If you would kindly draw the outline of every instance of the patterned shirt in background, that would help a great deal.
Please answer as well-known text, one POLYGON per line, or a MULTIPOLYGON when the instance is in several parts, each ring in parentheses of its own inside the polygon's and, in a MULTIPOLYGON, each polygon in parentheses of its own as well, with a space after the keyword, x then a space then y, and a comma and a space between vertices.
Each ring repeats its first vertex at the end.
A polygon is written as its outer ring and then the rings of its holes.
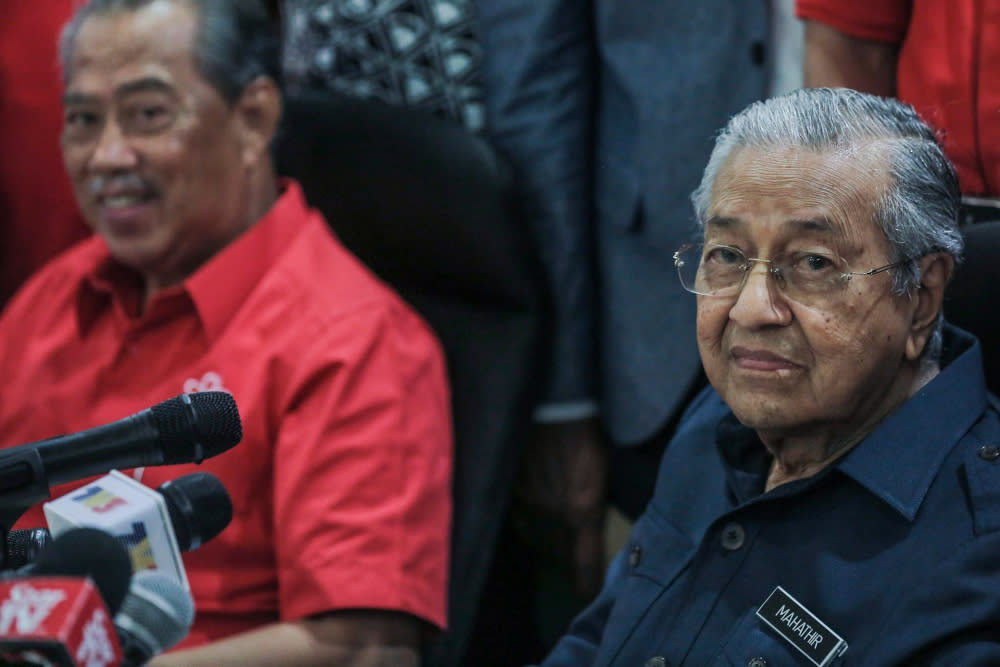
POLYGON ((284 69, 289 90, 326 89, 394 104, 422 109, 456 120, 472 131, 479 132, 484 124, 483 93, 480 75, 482 55, 475 33, 472 0, 285 0, 282 4, 284 31, 284 69))

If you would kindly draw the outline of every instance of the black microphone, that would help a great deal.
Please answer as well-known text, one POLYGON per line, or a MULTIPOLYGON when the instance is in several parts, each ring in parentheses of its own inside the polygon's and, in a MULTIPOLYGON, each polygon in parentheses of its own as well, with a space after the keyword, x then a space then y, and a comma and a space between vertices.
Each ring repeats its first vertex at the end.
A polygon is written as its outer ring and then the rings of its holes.
POLYGON ((233 508, 230 496, 221 481, 213 474, 206 472, 195 472, 164 483, 157 490, 164 498, 174 533, 181 551, 193 551, 222 532, 232 520, 233 508))
MULTIPOLYGON (((195 472, 164 483, 155 489, 163 496, 178 547, 182 551, 193 551, 222 532, 231 521, 233 513, 231 498, 222 482, 213 474, 206 472, 195 472)), ((44 528, 10 530, 7 535, 3 561, 5 569, 22 567, 33 561, 40 549, 51 541, 50 533, 44 528)))
POLYGON ((133 576, 130 588, 114 620, 123 656, 122 667, 143 665, 153 657, 174 646, 186 636, 193 622, 195 610, 191 596, 169 576, 150 570, 143 570, 133 576))
POLYGON ((226 392, 199 392, 192 394, 183 394, 123 419, 73 434, 59 436, 10 448, 0 452, 0 494, 19 491, 36 483, 40 473, 46 477, 48 485, 56 485, 117 469, 185 463, 199 463, 205 458, 217 455, 236 445, 242 438, 242 428, 237 406, 232 396, 226 392), (40 471, 31 461, 36 457, 40 460, 40 471))
POLYGON ((2 556, 3 569, 12 569, 21 567, 35 560, 40 551, 53 541, 48 530, 44 528, 10 530, 6 535, 2 556))

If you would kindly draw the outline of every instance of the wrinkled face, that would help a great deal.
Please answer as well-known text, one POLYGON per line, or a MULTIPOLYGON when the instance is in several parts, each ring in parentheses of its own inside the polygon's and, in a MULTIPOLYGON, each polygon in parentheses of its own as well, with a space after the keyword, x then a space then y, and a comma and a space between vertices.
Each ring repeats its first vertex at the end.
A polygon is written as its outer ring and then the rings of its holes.
POLYGON ((106 241, 113 257, 143 274, 155 287, 178 284, 245 227, 246 167, 241 158, 241 134, 237 114, 197 70, 192 52, 197 29, 195 12, 185 3, 159 1, 140 9, 89 18, 80 29, 70 61, 65 96, 65 119, 61 142, 65 162, 84 218, 106 241))
MULTIPOLYGON (((892 295, 891 271, 848 280, 835 295, 806 304, 790 300, 767 271, 768 264, 755 264, 738 296, 698 296, 697 332, 700 352, 708 378, 739 419, 760 432, 807 433, 813 428, 848 436, 881 415, 907 393, 917 355, 906 351, 913 317, 912 299, 892 295)), ((842 257, 858 273, 893 262, 888 241, 873 220, 873 203, 889 181, 884 158, 875 150, 852 156, 784 148, 742 148, 732 154, 722 168, 713 189, 705 231, 705 242, 740 247, 748 257, 771 259, 812 252, 842 257)))

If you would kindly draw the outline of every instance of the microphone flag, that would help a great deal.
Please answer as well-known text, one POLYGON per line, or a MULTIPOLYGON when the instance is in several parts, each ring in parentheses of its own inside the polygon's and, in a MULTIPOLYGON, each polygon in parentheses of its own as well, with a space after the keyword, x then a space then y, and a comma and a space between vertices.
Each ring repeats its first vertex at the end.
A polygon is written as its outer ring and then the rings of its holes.
POLYGON ((44 664, 95 667, 108 667, 121 664, 122 656, 113 621, 96 587, 89 578, 61 577, 28 577, 0 581, 0 664, 44 664))
POLYGON ((113 469, 108 475, 52 501, 43 504, 43 509, 50 532, 54 538, 71 528, 84 527, 97 528, 113 536, 124 546, 131 560, 133 573, 148 569, 152 569, 171 577, 189 593, 190 588, 165 500, 160 493, 113 469))

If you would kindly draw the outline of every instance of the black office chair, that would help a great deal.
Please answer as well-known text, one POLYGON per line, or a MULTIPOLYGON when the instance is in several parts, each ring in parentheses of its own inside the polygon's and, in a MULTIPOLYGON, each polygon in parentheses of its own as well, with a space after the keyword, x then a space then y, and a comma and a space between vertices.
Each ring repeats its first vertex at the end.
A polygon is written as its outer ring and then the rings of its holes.
POLYGON ((944 308, 946 320, 976 335, 982 346, 987 385, 993 394, 1000 396, 1000 311, 985 297, 1000 285, 1000 222, 987 222, 968 226, 963 229, 966 245, 964 262, 959 266, 945 295, 944 308))
POLYGON ((424 316, 441 340, 447 359, 452 392, 456 448, 454 487, 455 506, 449 598, 450 629, 429 650, 428 665, 460 665, 475 619, 530 421, 543 338, 545 306, 542 273, 529 234, 517 213, 518 202, 510 171, 485 141, 442 119, 418 111, 332 94, 314 94, 287 98, 282 132, 276 146, 278 172, 298 179, 311 205, 322 211, 341 240, 424 316))

